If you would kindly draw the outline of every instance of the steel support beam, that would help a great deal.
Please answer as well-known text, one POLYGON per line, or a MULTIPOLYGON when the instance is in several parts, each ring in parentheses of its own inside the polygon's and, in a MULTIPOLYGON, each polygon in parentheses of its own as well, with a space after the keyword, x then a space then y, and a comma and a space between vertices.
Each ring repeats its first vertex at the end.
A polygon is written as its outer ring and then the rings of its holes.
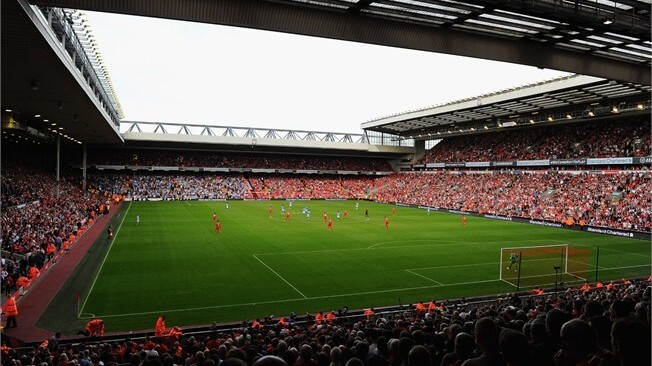
POLYGON ((580 52, 556 48, 550 45, 516 39, 508 39, 433 26, 422 25, 371 16, 362 12, 351 12, 344 9, 322 8, 315 6, 300 6, 292 3, 250 0, 161 0, 154 2, 147 0, 134 0, 129 2, 97 0, 34 0, 33 4, 61 7, 209 23, 313 36, 464 56, 521 64, 649 85, 652 78, 652 74, 648 66, 630 62, 620 61, 580 52))

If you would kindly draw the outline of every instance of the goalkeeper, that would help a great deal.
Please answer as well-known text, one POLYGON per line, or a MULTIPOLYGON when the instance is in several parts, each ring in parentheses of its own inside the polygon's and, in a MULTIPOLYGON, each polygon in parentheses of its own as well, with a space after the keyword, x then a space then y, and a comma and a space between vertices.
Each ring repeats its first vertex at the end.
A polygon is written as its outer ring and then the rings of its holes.
POLYGON ((515 266, 514 270, 516 271, 517 269, 518 263, 517 265, 518 260, 518 256, 515 251, 511 251, 509 259, 510 263, 507 269, 510 270, 512 269, 512 266, 515 266))

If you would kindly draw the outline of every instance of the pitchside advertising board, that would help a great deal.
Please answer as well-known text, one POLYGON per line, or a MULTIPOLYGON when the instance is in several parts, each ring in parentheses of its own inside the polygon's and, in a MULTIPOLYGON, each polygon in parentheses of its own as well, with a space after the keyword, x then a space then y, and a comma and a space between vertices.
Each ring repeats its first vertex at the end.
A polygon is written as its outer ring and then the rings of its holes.
POLYGON ((498 220, 525 223, 533 225, 567 229, 614 236, 647 240, 651 240, 652 236, 651 233, 624 230, 586 225, 584 226, 575 225, 571 227, 562 224, 558 222, 540 219, 533 219, 501 215, 491 214, 483 214, 476 212, 463 211, 450 209, 446 209, 432 206, 414 205, 408 205, 411 207, 416 207, 420 209, 429 209, 435 211, 451 213, 455 214, 472 216, 498 220))
POLYGON ((467 168, 490 167, 524 167, 569 166, 590 166, 613 165, 641 165, 652 164, 652 157, 617 157, 613 158, 583 158, 561 159, 548 159, 526 160, 504 161, 459 162, 416 164, 411 166, 416 169, 431 168, 467 168))

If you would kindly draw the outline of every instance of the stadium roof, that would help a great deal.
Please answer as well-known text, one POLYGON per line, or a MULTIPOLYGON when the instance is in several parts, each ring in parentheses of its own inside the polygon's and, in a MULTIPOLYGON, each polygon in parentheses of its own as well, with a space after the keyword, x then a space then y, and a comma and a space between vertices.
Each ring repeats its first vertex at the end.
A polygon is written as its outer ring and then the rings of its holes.
POLYGON ((253 0, 164 0, 156 1, 142 0, 120 1, 90 0, 32 0, 32 4, 78 9, 184 20, 276 31, 474 57, 529 65, 637 83, 650 83, 651 47, 650 0, 581 0, 569 1, 547 0, 526 1, 492 0, 276 0, 269 1, 253 0))
POLYGON ((118 128, 120 116, 118 100, 105 87, 110 86, 110 79, 98 72, 83 43, 78 37, 62 9, 54 9, 46 14, 35 10, 23 0, 12 0, 2 2, 2 92, 3 128, 22 127, 15 129, 28 141, 41 139, 42 133, 29 133, 24 126, 79 143, 123 143, 118 128))
POLYGON ((650 115, 650 85, 627 83, 587 76, 575 75, 455 101, 444 104, 376 119, 362 124, 363 129, 393 134, 406 138, 426 139, 435 136, 475 132, 490 129, 550 122, 563 120, 567 122, 571 120, 578 121, 601 117, 632 115, 650 115))
POLYGON ((56 123, 47 132, 81 143, 125 143, 119 131, 119 101, 104 89, 111 87, 109 79, 99 80, 95 65, 75 50, 83 46, 72 42, 80 36, 66 27, 48 26, 63 8, 81 9, 212 23, 308 35, 497 60, 568 71, 608 78, 577 77, 454 102, 441 106, 370 121, 361 126, 367 130, 399 135, 403 138, 417 138, 416 133, 464 125, 474 129, 480 122, 502 124, 507 119, 524 119, 523 114, 544 111, 548 114, 575 117, 590 111, 592 104, 638 103, 645 98, 645 111, 649 108, 651 66, 650 0, 509 1, 505 0, 380 0, 206 0, 114 1, 92 0, 31 0, 44 11, 35 11, 26 0, 3 1, 2 18, 2 107, 39 126, 56 123))

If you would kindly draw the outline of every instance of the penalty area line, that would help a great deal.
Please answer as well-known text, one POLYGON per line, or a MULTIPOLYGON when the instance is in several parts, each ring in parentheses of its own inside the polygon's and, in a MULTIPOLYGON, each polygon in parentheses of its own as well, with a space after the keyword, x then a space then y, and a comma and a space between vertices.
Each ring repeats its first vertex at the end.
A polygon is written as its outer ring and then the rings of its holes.
POLYGON ((444 284, 440 282, 423 275, 417 273, 408 269, 405 270, 405 271, 417 276, 425 279, 437 284, 441 286, 445 285, 444 284))
POLYGON ((268 265, 260 259, 254 254, 253 257, 266 267, 278 277, 282 280, 298 293, 305 299, 309 298, 305 295, 293 285, 268 265))

